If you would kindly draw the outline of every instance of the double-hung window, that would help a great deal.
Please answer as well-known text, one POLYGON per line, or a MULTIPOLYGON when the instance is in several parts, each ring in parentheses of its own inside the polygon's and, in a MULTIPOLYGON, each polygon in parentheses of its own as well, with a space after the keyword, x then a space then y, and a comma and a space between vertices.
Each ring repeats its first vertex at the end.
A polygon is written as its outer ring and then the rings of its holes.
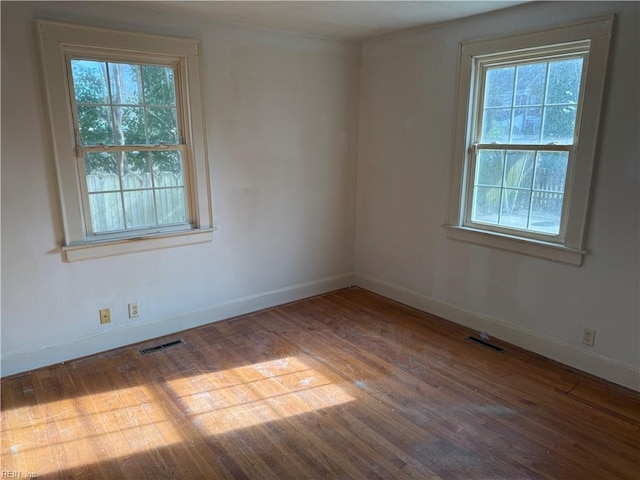
POLYGON ((70 56, 72 100, 76 138, 76 160, 79 167, 86 225, 89 239, 135 230, 137 236, 142 232, 164 227, 183 227, 187 222, 189 205, 185 201, 185 189, 183 161, 185 150, 184 135, 176 104, 175 64, 153 65, 146 63, 122 63, 76 53, 70 56))
POLYGON ((449 237, 579 265, 585 253, 583 243, 599 113, 602 97, 611 24, 611 18, 590 21, 539 33, 463 45, 461 59, 457 132, 449 229, 449 237))
POLYGON ((211 240, 211 214, 200 86, 199 45, 195 40, 160 37, 39 21, 46 84, 49 100, 65 227, 64 257, 70 261, 201 242, 211 240))

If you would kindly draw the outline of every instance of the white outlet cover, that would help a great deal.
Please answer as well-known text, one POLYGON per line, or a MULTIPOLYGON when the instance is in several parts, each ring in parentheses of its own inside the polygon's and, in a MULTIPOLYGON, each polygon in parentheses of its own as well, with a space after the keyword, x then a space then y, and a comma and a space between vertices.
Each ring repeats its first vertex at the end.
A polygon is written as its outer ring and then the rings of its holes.
POLYGON ((139 317, 139 307, 138 303, 132 303, 128 304, 128 310, 129 318, 134 318, 139 317))
POLYGON ((594 346, 595 344, 595 340, 596 332, 594 329, 584 328, 583 333, 583 338, 582 343, 589 346, 594 346))

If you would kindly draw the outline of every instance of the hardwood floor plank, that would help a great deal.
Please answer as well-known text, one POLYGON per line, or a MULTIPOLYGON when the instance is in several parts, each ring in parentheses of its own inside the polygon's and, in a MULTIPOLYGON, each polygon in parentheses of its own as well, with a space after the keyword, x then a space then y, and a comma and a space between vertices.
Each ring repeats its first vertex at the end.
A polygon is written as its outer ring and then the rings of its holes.
POLYGON ((28 373, 1 379, 0 460, 3 470, 35 473, 40 478, 170 479, 175 478, 233 479, 523 479, 638 479, 640 475, 640 395, 499 341, 505 352, 497 353, 466 340, 472 331, 358 288, 350 288, 28 373), (137 350, 181 338, 184 344, 143 356, 137 350))
MULTIPOLYGON (((409 454, 416 451, 423 457, 432 456, 437 459, 444 459, 440 453, 447 444, 449 451, 454 452, 457 448, 458 434, 459 430, 439 409, 423 408, 424 399, 429 399, 430 405, 446 392, 412 380, 408 390, 397 377, 391 380, 385 375, 380 375, 379 371, 385 371, 390 367, 381 360, 370 357, 366 351, 362 350, 356 356, 353 346, 348 347, 351 353, 347 356, 341 357, 344 350, 334 339, 336 351, 332 352, 323 339, 316 337, 311 341, 307 341, 306 346, 313 352, 320 351, 332 359, 331 364, 327 363, 327 367, 335 369, 335 365, 344 364, 343 368, 337 372, 339 376, 346 378, 378 404, 376 408, 379 416, 384 407, 393 418, 390 422, 403 425, 403 435, 413 441, 405 447, 409 454), (432 452, 428 448, 429 444, 434 446, 432 452), (410 426, 415 426, 413 434, 410 426), (416 445, 421 447, 415 451, 416 445), (368 370, 373 366, 373 370, 368 370), (413 400, 414 395, 417 400, 413 400)), ((457 461, 471 463, 480 463, 480 458, 492 458, 491 451, 477 451, 477 448, 466 448, 465 454, 457 461)), ((491 462, 491 468, 499 465, 502 461, 496 458, 491 462)), ((444 395, 442 404, 450 399, 452 395, 444 395)), ((465 422, 468 429, 470 421, 476 421, 474 416, 465 422)), ((358 408, 362 407, 363 399, 359 397, 358 408)), ((464 474, 470 474, 468 466, 464 474)), ((463 412, 457 412, 459 416, 463 412)), ((485 446, 481 442, 480 447, 485 446)))

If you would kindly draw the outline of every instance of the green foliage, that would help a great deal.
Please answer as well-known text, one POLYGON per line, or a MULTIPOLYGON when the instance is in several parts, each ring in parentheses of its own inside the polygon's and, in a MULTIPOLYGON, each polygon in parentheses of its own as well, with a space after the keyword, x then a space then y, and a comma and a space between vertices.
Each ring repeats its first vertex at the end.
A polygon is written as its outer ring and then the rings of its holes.
MULTIPOLYGON (((173 67, 116 63, 103 61, 72 60, 71 65, 79 131, 84 145, 154 145, 162 143, 170 145, 179 143, 177 120, 174 72, 173 67)), ((87 174, 126 173, 165 172, 181 175, 182 169, 179 152, 169 150, 164 152, 129 152, 96 154, 87 154, 85 158, 87 174)))

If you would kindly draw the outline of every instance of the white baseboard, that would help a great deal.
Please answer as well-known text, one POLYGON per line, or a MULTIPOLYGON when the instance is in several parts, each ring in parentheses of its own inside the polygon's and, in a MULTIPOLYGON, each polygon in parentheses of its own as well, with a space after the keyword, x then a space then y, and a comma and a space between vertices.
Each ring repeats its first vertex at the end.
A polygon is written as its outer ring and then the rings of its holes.
POLYGON ((462 309, 428 297, 415 291, 361 274, 355 274, 355 285, 394 300, 480 332, 488 332, 491 336, 588 373, 634 390, 640 391, 640 369, 592 352, 585 351, 576 346, 562 343, 557 340, 541 336, 516 325, 462 309))
POLYGON ((112 330, 106 333, 74 339, 66 343, 31 351, 4 354, 0 356, 0 371, 2 376, 12 375, 98 353, 185 330, 309 297, 352 286, 354 278, 353 274, 343 274, 246 297, 197 311, 152 322, 112 330))
POLYGON ((468 311, 428 297, 415 291, 368 276, 359 274, 344 274, 246 297, 198 311, 143 324, 112 330, 103 334, 78 338, 66 343, 47 347, 42 349, 4 354, 0 356, 0 371, 2 376, 12 375, 98 353, 211 323, 355 285, 407 305, 475 330, 488 332, 492 336, 572 367, 640 392, 640 369, 550 338, 544 337, 513 324, 468 311))

